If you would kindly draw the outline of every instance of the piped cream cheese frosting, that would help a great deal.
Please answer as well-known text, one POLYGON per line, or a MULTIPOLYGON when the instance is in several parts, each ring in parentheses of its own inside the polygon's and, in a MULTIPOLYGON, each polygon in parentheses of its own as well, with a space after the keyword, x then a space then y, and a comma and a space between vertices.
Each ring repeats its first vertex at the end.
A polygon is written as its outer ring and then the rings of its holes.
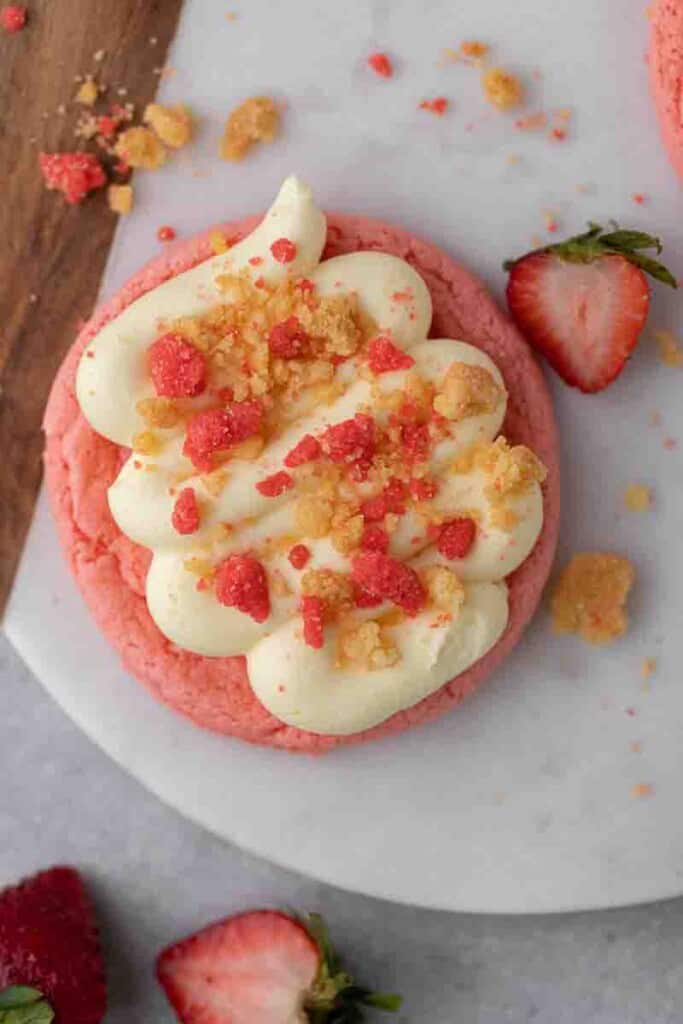
POLYGON ((387 254, 363 251, 321 261, 327 222, 306 185, 291 176, 256 230, 235 245, 141 296, 101 330, 84 351, 77 373, 77 396, 82 412, 96 431, 132 451, 109 490, 110 510, 121 531, 153 553, 146 585, 147 605, 162 634, 187 651, 210 657, 246 655, 251 689, 278 720, 315 733, 342 735, 361 731, 416 703, 479 660, 505 631, 509 615, 505 578, 529 556, 543 524, 542 467, 529 448, 510 446, 500 433, 507 401, 502 375, 487 354, 463 340, 428 338, 432 303, 424 281, 407 262, 387 254))

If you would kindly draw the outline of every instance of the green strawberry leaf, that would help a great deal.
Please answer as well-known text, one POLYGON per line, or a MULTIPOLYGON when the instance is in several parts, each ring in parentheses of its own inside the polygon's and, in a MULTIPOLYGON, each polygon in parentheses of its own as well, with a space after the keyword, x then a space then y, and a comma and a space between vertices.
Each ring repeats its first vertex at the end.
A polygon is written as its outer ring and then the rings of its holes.
MULTIPOLYGON (((606 231, 598 224, 591 222, 586 232, 579 234, 561 242, 548 245, 535 250, 530 255, 551 253, 568 262, 590 263, 607 255, 615 255, 620 256, 657 280, 673 288, 677 288, 677 279, 663 264, 644 254, 642 250, 654 250, 658 255, 662 250, 662 244, 659 238, 638 230, 621 229, 615 224, 612 230, 606 231)), ((503 265, 505 270, 510 271, 519 260, 507 260, 503 265)))
POLYGON ((0 992, 0 1010, 12 1009, 25 1006, 40 1001, 43 997, 42 993, 37 989, 26 986, 17 985, 6 988, 0 992))
POLYGON ((26 986, 10 986, 0 992, 0 1024, 51 1024, 55 1016, 54 1011, 38 989, 26 986))

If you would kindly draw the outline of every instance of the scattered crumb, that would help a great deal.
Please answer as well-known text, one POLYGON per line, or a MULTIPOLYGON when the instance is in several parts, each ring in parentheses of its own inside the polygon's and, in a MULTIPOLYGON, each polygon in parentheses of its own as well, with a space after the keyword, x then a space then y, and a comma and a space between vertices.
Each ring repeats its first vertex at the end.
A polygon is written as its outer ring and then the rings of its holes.
POLYGON ((655 410, 650 415, 648 421, 649 426, 654 427, 659 427, 662 421, 662 417, 660 412, 655 410))
POLYGON ((276 136, 279 130, 280 116, 274 100, 265 96, 256 96, 247 99, 229 113, 220 147, 219 154, 222 159, 235 162, 243 159, 256 142, 271 142, 276 136))
POLYGON ((663 441, 663 446, 667 451, 671 451, 677 448, 677 441, 675 438, 668 436, 663 441))
POLYGON ((220 230, 213 230, 210 235, 210 245, 215 255, 220 255, 228 251, 229 245, 225 235, 220 230))
POLYGON ((158 37, 154 36, 150 36, 148 41, 150 46, 156 46, 158 42, 158 37))
POLYGON ((657 666, 657 658, 650 656, 648 657, 644 657, 641 663, 641 678, 645 680, 650 678, 656 670, 657 666))
POLYGON ((176 237, 176 232, 174 228, 168 225, 163 225, 158 228, 157 233, 157 239, 162 242, 166 242, 173 241, 176 237))
POLYGON ((623 495, 624 506, 631 511, 636 512, 644 512, 649 510, 652 504, 652 494, 650 488, 644 484, 634 483, 630 483, 626 488, 623 495))
POLYGON ((500 110, 509 110, 520 104, 523 94, 522 86, 518 77, 502 68, 494 67, 485 71, 482 76, 482 86, 485 96, 489 102, 500 110))
POLYGON ((27 12, 25 7, 18 5, 7 5, 0 9, 0 23, 4 31, 9 34, 14 34, 19 32, 25 27, 27 16, 27 12))
POLYGON ((554 631, 560 634, 577 634, 588 643, 600 645, 610 643, 625 633, 628 625, 628 618, 625 606, 627 596, 634 582, 635 574, 632 564, 624 557, 608 552, 580 553, 572 557, 561 573, 551 598, 551 608, 554 631))
POLYGON ((489 46, 486 44, 479 41, 463 41, 460 45, 460 52, 463 57, 469 58, 480 59, 486 56, 489 51, 489 46))
POLYGON ((107 201, 110 209, 117 214, 125 215, 131 212, 133 205, 133 187, 130 185, 123 185, 111 184, 107 190, 107 201))
POLYGON ((237 15, 235 12, 231 11, 227 11, 225 14, 226 21, 227 20, 231 22, 235 21, 237 19, 237 15))
POLYGON ((630 751, 634 753, 642 753, 642 742, 638 741, 632 741, 629 745, 630 751))
POLYGON ((654 792, 654 787, 648 783, 638 783, 633 786, 631 790, 631 797, 635 799, 647 798, 652 796, 654 792))
POLYGON ((550 131, 547 136, 553 141, 564 141, 567 136, 567 132, 565 128, 555 126, 550 131))
POLYGON ((588 183, 578 183, 576 186, 576 192, 583 195, 590 194, 594 191, 594 187, 588 183))
POLYGON ((644 194, 639 192, 632 194, 632 201, 638 205, 644 205, 646 202, 648 197, 644 194))
POLYGON ((683 366, 683 349, 680 343, 676 337, 672 332, 665 330, 657 330, 653 332, 653 336, 658 348, 660 361, 669 367, 676 368, 683 366))
POLYGON ((378 76, 388 78, 393 76, 393 66, 390 58, 386 53, 376 52, 370 55, 367 59, 367 64, 378 76))
POLYGON ((100 49, 93 53, 93 60, 97 63, 101 63, 104 59, 106 55, 106 50, 100 49))
POLYGON ((114 147, 116 154, 132 167, 151 170, 157 169, 165 163, 167 154, 161 142, 150 129, 141 126, 137 126, 128 129, 120 134, 114 147))
POLYGON ((432 99, 424 100, 419 104, 419 108, 427 111, 433 113, 438 116, 443 116, 446 112, 449 106, 449 100, 445 97, 441 96, 432 99))
POLYGON ((518 130, 528 132, 535 132, 544 130, 547 126, 548 120, 546 113, 542 111, 537 112, 525 115, 515 120, 514 125, 518 130))
POLYGON ((94 105, 99 95, 100 90, 98 84, 92 77, 88 76, 81 84, 74 98, 77 103, 88 106, 94 105))
POLYGON ((507 156, 506 161, 507 166, 514 166, 518 165, 521 161, 521 156, 516 153, 512 153, 507 156))
POLYGON ((185 105, 165 106, 155 103, 150 103, 144 110, 143 121, 149 125, 163 143, 172 148, 182 148, 190 141, 193 130, 193 124, 191 112, 185 105))
POLYGON ((550 233, 556 233, 559 229, 560 224, 555 214, 551 211, 543 211, 543 218, 546 230, 550 233))

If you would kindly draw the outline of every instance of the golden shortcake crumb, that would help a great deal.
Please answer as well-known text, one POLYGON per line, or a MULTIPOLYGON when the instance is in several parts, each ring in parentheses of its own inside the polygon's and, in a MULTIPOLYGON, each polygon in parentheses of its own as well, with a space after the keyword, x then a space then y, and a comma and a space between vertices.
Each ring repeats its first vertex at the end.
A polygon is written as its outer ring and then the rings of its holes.
POLYGON ((107 190, 107 200, 109 208, 114 212, 122 215, 126 215, 131 212, 133 205, 133 187, 128 184, 119 185, 115 184, 110 184, 107 190))
POLYGON ((599 645, 611 643, 626 632, 628 624, 626 600, 635 578, 634 568, 626 558, 610 552, 588 552, 574 555, 562 571, 551 598, 551 608, 554 630, 561 634, 575 633, 588 643, 599 645))
POLYGON ((500 110, 506 110, 511 109, 519 105, 522 99, 523 93, 521 82, 517 76, 499 67, 494 67, 486 70, 482 76, 482 88, 488 101, 500 110))
POLYGON ((114 148, 117 155, 129 165, 134 168, 153 170, 160 168, 166 161, 167 153, 159 138, 150 129, 140 126, 136 126, 126 130, 119 135, 114 148))
POLYGON ((471 416, 494 412, 505 394, 488 370, 481 366, 455 361, 448 369, 439 387, 433 402, 434 411, 452 421, 458 421, 471 416))
POLYGON ((145 109, 143 117, 144 122, 149 125, 161 141, 167 146, 174 148, 182 148, 190 141, 193 131, 193 122, 190 110, 182 104, 167 107, 157 103, 150 103, 145 109))
POLYGON ((242 160, 256 142, 271 142, 276 136, 279 130, 280 116, 276 104, 271 98, 264 96, 255 96, 247 99, 229 113, 219 151, 221 158, 233 162, 242 160))
POLYGON ((340 632, 338 643, 338 659, 341 665, 350 664, 358 670, 372 671, 391 667, 400 660, 400 653, 376 620, 366 620, 356 626, 343 628, 340 632))

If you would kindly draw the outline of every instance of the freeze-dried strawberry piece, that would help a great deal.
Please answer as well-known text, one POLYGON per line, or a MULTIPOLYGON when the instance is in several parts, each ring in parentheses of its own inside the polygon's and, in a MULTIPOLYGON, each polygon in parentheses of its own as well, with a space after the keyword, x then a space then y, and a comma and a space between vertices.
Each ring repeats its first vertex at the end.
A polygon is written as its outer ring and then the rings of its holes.
POLYGON ((374 418, 358 412, 354 417, 329 427, 322 436, 322 444, 323 450, 329 459, 336 463, 366 463, 371 460, 375 450, 374 418))
POLYGON ((18 5, 5 5, 0 11, 0 23, 5 31, 9 34, 13 34, 22 30, 26 24, 27 12, 25 7, 18 5))
POLYGON ((172 514, 172 525, 177 532, 184 535, 196 532, 200 524, 200 510, 193 487, 185 487, 180 493, 175 502, 172 514))
POLYGON ((305 643, 315 649, 322 649, 324 638, 324 601, 319 597, 308 594, 302 597, 300 606, 303 620, 303 631, 305 643))
POLYGON ((212 457, 215 452, 228 449, 234 445, 258 433, 262 426, 263 409, 259 402, 250 399, 242 402, 230 402, 225 409, 208 410, 197 413, 189 421, 182 453, 189 458, 198 469, 209 472, 213 467, 212 457))
POLYGON ((424 461, 427 457, 429 453, 430 443, 430 437, 428 428, 426 424, 403 424, 401 431, 401 440, 402 452, 407 460, 411 462, 420 461, 424 461))
POLYGON ((153 341, 148 353, 150 373, 157 395, 165 397, 193 397, 203 392, 206 386, 207 371, 205 356, 180 334, 168 333, 153 341))
POLYGON ((415 361, 410 355, 398 348, 388 336, 378 336, 371 340, 368 347, 368 361, 371 371, 375 374, 380 374, 397 370, 407 369, 413 366, 415 361))
POLYGON ((363 502, 361 506, 361 511, 367 522, 379 521, 388 513, 402 515, 405 511, 406 487, 402 481, 394 477, 388 483, 381 493, 363 502))
POLYGON ((291 316, 286 320, 276 324, 271 328, 268 338, 269 348, 273 355, 285 359, 292 359, 301 356, 305 351, 308 345, 309 339, 299 320, 296 316, 291 316))
POLYGON ((368 57, 367 62, 371 69, 379 76, 387 78, 391 77, 393 73, 393 67, 390 59, 386 53, 379 52, 375 52, 368 57))
POLYGON ((293 486, 294 481, 291 475, 285 471, 279 471, 260 481, 255 485, 257 490, 263 495, 267 497, 277 497, 293 486))
POLYGON ((161 225, 157 231, 157 239, 162 242, 166 242, 173 241, 176 237, 176 231, 171 225, 161 225))
POLYGON ((321 452, 321 446, 318 440, 312 434, 306 434, 290 451, 286 456, 283 463, 289 468, 293 468, 314 460, 320 456, 321 452))
POLYGON ((48 189, 61 191, 69 204, 77 204, 83 201, 89 192, 104 186, 108 182, 104 170, 99 160, 93 154, 81 152, 66 152, 62 153, 39 153, 39 162, 42 175, 48 189))
POLYGON ((310 559, 311 555, 310 549, 305 544, 296 544, 290 549, 288 556, 291 565, 298 570, 303 569, 310 559))
POLYGON ((438 490, 438 485, 436 481, 431 478, 415 478, 411 479, 409 487, 411 496, 414 500, 419 501, 429 500, 434 497, 438 490))
POLYGON ((377 551, 363 551, 353 557, 352 564, 352 579, 361 588, 374 596, 390 600, 411 615, 415 615, 425 604, 425 592, 417 573, 409 566, 387 555, 377 551))
POLYGON ((474 542, 476 531, 476 523, 471 517, 458 517, 442 524, 439 531, 437 546, 440 553, 449 559, 464 558, 469 552, 474 542))
POLYGON ((270 250, 275 260, 280 263, 285 264, 292 262, 295 258, 297 253, 297 246, 289 239, 284 237, 278 239, 271 244, 270 250))
POLYGON ((235 607, 240 611, 251 616, 258 623, 264 622, 270 614, 270 603, 267 578, 263 565, 251 555, 235 554, 229 556, 218 566, 215 581, 215 591, 218 602, 229 607, 235 607))
POLYGON ((374 551, 378 551, 384 554, 388 551, 389 543, 389 537, 385 530, 375 524, 369 523, 365 525, 361 539, 360 547, 365 550, 374 551))

